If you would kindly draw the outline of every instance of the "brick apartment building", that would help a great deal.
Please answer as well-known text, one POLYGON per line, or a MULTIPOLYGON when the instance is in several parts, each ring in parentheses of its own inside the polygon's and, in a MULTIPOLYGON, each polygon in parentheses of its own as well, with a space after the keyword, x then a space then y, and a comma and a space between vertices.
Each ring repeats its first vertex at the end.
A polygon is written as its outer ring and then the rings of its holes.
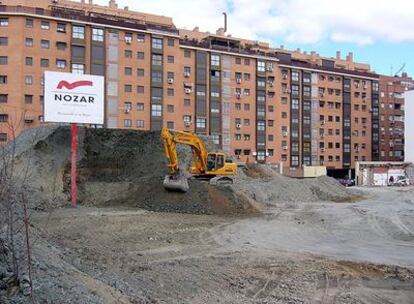
POLYGON ((354 62, 352 52, 343 59, 338 51, 335 58, 325 58, 314 52, 309 53, 270 47, 267 43, 231 37, 220 28, 215 34, 200 32, 196 27, 193 31, 177 29, 171 18, 119 9, 113 0, 106 6, 62 0, 18 0, 1 0, 0 5, 0 141, 5 142, 26 128, 42 124, 43 74, 45 70, 101 75, 105 76, 105 126, 111 128, 125 128, 141 130, 160 130, 162 126, 211 135, 218 147, 242 162, 253 160, 275 164, 281 163, 291 171, 299 170, 304 165, 324 165, 333 170, 354 168, 355 161, 387 159, 392 155, 387 144, 391 139, 389 129, 394 124, 392 159, 401 156, 403 138, 400 132, 403 127, 403 101, 397 101, 400 91, 398 78, 388 79, 372 72, 369 65, 354 62), (392 91, 392 112, 389 105, 392 91), (383 127, 387 135, 379 134, 383 127))
POLYGON ((380 76, 380 148, 380 160, 387 161, 404 161, 404 94, 408 89, 413 87, 414 83, 413 79, 407 76, 404 72, 401 77, 380 76))

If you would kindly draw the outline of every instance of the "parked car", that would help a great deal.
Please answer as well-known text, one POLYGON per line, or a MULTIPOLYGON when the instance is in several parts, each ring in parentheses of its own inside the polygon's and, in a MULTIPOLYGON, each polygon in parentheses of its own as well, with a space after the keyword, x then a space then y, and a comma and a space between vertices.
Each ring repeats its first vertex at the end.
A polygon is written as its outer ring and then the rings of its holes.
POLYGON ((403 176, 398 176, 395 181, 390 185, 395 186, 408 186, 410 183, 409 179, 407 177, 403 176))
POLYGON ((339 183, 340 183, 344 186, 346 187, 355 186, 355 180, 353 179, 338 179, 339 183))

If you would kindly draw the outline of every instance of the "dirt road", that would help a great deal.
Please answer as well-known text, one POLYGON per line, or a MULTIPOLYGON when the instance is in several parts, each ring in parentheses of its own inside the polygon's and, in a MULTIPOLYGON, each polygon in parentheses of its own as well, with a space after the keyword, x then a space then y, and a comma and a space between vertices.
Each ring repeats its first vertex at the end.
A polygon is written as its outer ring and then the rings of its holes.
POLYGON ((367 200, 354 203, 292 203, 271 208, 266 215, 246 218, 232 218, 209 215, 169 214, 132 209, 89 208, 61 209, 50 214, 38 213, 33 215, 35 238, 34 248, 35 260, 35 291, 40 302, 53 303, 414 303, 414 240, 413 233, 414 193, 412 189, 376 189, 366 192, 367 200))

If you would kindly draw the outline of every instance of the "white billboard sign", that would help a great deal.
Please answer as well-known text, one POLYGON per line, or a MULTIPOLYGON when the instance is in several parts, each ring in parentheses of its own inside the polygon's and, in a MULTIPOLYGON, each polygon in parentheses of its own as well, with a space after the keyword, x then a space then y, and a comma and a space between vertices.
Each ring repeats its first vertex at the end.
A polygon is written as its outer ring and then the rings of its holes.
POLYGON ((104 77, 91 75, 66 73, 46 71, 44 82, 45 86, 44 93, 44 122, 82 123, 83 124, 104 124, 104 77))

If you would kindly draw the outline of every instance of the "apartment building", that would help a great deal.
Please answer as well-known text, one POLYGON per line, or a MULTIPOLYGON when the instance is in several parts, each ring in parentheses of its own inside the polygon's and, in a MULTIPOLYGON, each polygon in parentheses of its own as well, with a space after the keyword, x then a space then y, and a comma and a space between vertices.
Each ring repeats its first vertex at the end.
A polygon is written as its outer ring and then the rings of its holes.
POLYGON ((113 0, 106 6, 62 0, 38 0, 35 4, 28 0, 2 0, 0 4, 0 141, 5 142, 23 130, 43 123, 43 73, 47 70, 100 75, 105 76, 105 126, 109 128, 124 128, 142 130, 160 130, 163 126, 211 135, 217 148, 225 151, 241 162, 256 161, 282 165, 293 175, 299 174, 303 165, 325 165, 331 171, 353 169, 356 161, 378 160, 380 156, 380 76, 372 72, 369 65, 354 62, 352 52, 343 59, 338 51, 335 58, 325 58, 314 52, 310 53, 274 48, 263 42, 231 37, 220 28, 215 34, 200 32, 197 27, 193 31, 177 29, 171 18, 141 13, 119 8, 113 0))
POLYGON ((400 76, 380 76, 380 119, 379 123, 380 133, 380 160, 385 161, 404 161, 404 135, 405 131, 404 124, 405 111, 404 104, 405 104, 404 95, 407 90, 414 88, 414 80, 405 73, 400 76))

